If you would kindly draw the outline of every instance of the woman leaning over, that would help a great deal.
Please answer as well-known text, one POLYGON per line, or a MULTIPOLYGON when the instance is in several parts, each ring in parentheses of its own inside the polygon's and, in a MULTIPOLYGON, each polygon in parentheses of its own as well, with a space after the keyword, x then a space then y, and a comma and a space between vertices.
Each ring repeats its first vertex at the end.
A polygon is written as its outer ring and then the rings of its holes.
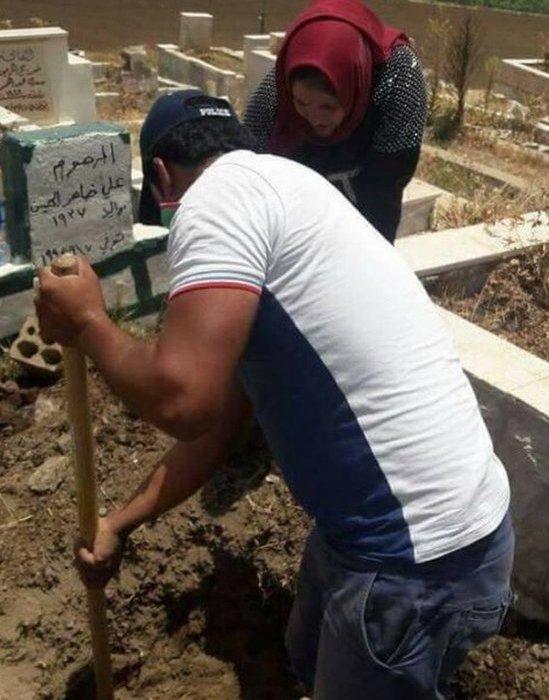
POLYGON ((275 68, 270 72, 252 95, 246 109, 245 122, 259 141, 261 150, 294 159, 319 172, 335 184, 359 210, 390 242, 394 241, 401 214, 403 190, 414 174, 418 160, 426 116, 426 89, 421 65, 405 34, 382 23, 375 13, 357 0, 315 0, 289 28, 278 55, 275 68))

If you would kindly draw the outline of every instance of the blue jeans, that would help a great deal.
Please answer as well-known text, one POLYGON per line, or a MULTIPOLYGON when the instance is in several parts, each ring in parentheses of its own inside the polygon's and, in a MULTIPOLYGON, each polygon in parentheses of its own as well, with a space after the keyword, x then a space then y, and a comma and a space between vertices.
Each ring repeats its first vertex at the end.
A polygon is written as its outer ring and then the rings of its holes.
POLYGON ((294 672, 309 690, 314 688, 314 700, 358 700, 365 697, 380 700, 443 700, 448 697, 448 684, 454 672, 465 658, 470 648, 498 633, 511 600, 510 583, 514 546, 512 526, 508 514, 495 532, 470 546, 429 563, 406 567, 388 567, 342 555, 329 547, 315 529, 310 533, 299 574, 297 597, 289 619, 286 641, 294 672))

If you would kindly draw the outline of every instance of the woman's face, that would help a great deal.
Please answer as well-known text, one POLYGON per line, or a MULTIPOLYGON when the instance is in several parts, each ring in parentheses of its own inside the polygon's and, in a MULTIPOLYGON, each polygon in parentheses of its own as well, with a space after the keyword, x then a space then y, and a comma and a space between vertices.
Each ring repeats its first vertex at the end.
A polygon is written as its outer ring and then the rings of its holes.
POLYGON ((304 82, 297 80, 292 83, 292 94, 294 107, 300 116, 307 121, 317 136, 324 138, 331 136, 341 124, 345 117, 345 111, 337 98, 323 91, 308 85, 304 82))

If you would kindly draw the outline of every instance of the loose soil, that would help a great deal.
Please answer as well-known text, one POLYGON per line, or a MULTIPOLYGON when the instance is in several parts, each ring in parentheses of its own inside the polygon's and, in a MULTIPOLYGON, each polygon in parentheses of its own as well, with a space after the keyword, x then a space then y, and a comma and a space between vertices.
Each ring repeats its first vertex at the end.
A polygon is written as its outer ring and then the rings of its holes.
MULTIPOLYGON (((227 700, 296 700, 301 696, 283 650, 283 631, 291 604, 297 568, 309 522, 292 500, 266 448, 255 438, 249 448, 239 454, 193 499, 155 523, 141 528, 132 538, 120 578, 108 587, 110 625, 118 700, 148 699, 227 700)), ((30 492, 28 478, 49 456, 70 455, 69 430, 64 412, 62 384, 37 388, 21 378, 0 383, 0 699, 5 700, 85 700, 92 697, 88 654, 89 646, 83 590, 71 566, 76 505, 69 471, 59 488, 46 496, 30 492)), ((549 697, 549 638, 546 630, 516 626, 471 655, 455 686, 459 700, 542 700, 549 697)), ((171 441, 141 422, 112 398, 100 379, 92 374, 91 388, 101 507, 110 508, 124 500, 171 441)))
POLYGON ((545 360, 549 360, 549 251, 545 250, 511 259, 498 265, 491 273, 481 291, 477 295, 465 296, 457 289, 450 293, 443 288, 439 288, 433 295, 436 302, 448 309, 498 335, 545 360))

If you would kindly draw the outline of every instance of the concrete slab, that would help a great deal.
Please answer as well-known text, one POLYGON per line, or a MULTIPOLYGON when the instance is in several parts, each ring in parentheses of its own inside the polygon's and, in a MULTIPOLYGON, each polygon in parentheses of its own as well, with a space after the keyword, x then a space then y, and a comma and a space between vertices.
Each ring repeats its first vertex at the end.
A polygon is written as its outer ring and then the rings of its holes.
POLYGON ((430 184, 414 178, 407 186, 404 191, 402 213, 401 220, 397 232, 397 237, 402 237, 411 235, 423 231, 429 230, 432 216, 437 200, 442 196, 449 196, 449 194, 443 190, 430 184))
POLYGON ((78 124, 96 121, 97 117, 94 87, 93 66, 91 62, 70 52, 67 56, 68 64, 67 80, 62 102, 62 121, 71 121, 78 124))
POLYGON ((549 118, 545 118, 537 123, 535 129, 534 134, 536 142, 543 145, 549 145, 549 118))
POLYGON ((520 221, 503 221, 493 225, 480 224, 461 228, 410 236, 397 240, 396 247, 420 277, 435 275, 448 271, 478 265, 511 255, 517 251, 524 250, 549 242, 549 216, 543 212, 534 212, 524 215, 520 221))
POLYGON ((243 36, 243 70, 246 80, 248 80, 250 56, 253 51, 260 50, 269 50, 270 42, 270 35, 266 34, 249 34, 243 36))
POLYGON ((159 79, 172 81, 178 84, 195 85, 209 94, 216 96, 230 96, 235 97, 238 90, 238 74, 232 71, 222 69, 198 58, 184 54, 176 46, 168 44, 157 45, 159 79))
POLYGON ((502 93, 509 97, 520 99, 529 96, 541 97, 549 101, 549 74, 542 69, 542 59, 503 59, 500 64, 494 86, 494 90, 502 93))
POLYGON ((542 392, 540 386, 549 382, 549 363, 463 318, 446 310, 441 308, 440 312, 453 337, 464 368, 475 376, 526 403, 543 413, 549 415, 549 391, 542 392))
POLYGON ((151 285, 152 295, 156 296, 160 294, 165 294, 169 288, 171 277, 171 275, 167 253, 161 253, 161 254, 147 258, 147 266, 151 285))
POLYGON ((28 119, 16 113, 11 111, 4 107, 0 106, 0 130, 17 130, 23 126, 30 123, 28 119))
POLYGON ((516 537, 515 564, 513 574, 513 587, 517 595, 515 607, 524 616, 545 623, 549 622, 549 549, 547 503, 549 499, 549 363, 533 355, 441 308, 440 312, 453 337, 458 353, 476 394, 496 451, 507 471, 511 487, 511 509, 516 537))

